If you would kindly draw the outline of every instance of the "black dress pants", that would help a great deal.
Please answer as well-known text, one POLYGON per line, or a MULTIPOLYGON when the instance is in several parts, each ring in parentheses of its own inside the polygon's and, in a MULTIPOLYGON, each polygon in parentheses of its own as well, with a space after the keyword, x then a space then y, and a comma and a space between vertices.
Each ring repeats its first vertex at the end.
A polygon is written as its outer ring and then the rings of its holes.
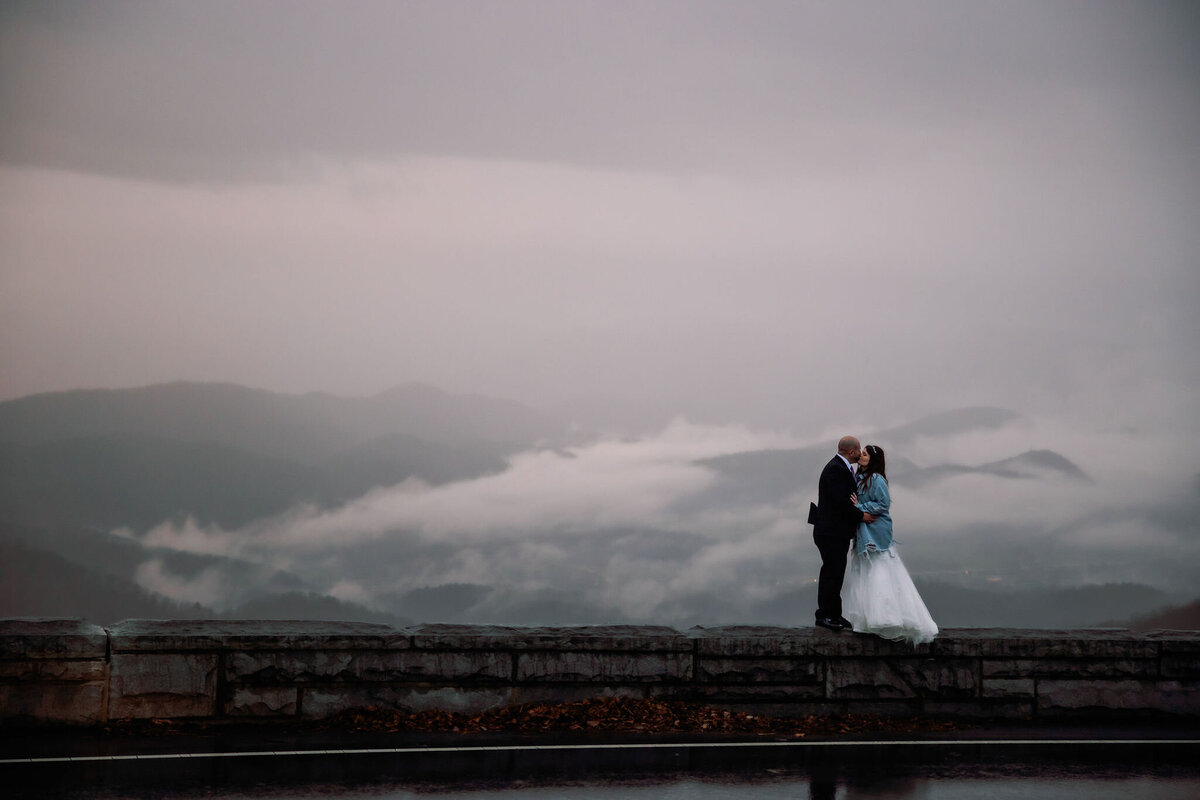
POLYGON ((850 540, 842 536, 818 536, 814 535, 814 540, 821 554, 822 562, 818 580, 818 607, 815 614, 816 619, 826 618, 837 620, 842 616, 841 590, 844 580, 850 540))

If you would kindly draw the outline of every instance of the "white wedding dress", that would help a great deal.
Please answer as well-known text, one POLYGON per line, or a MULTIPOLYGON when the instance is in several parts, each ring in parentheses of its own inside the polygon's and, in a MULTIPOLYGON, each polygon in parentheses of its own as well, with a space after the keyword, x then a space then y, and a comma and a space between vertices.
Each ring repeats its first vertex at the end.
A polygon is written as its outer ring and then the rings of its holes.
POLYGON ((894 541, 887 550, 868 550, 862 553, 853 552, 848 565, 843 590, 843 615, 852 623, 854 632, 874 634, 886 639, 917 644, 932 641, 939 630, 927 609, 896 550, 894 541))

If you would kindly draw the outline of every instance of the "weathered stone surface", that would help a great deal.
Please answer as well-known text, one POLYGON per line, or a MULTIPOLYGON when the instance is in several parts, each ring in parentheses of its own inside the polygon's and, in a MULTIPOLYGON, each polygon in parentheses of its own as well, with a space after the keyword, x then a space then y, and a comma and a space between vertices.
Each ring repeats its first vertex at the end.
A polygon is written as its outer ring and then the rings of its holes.
POLYGON ((1158 654, 1158 643, 1124 629, 1044 630, 998 629, 946 629, 929 645, 931 654, 939 657, 952 656, 972 656, 988 658, 1100 658, 1155 659, 1158 654))
POLYGON ((113 653, 143 652, 236 651, 265 650, 297 650, 403 649, 412 645, 409 634, 383 624, 315 621, 199 620, 134 620, 122 621, 110 629, 113 653))
POLYGON ((1181 653, 1179 654, 1164 654, 1161 661, 1161 676, 1165 678, 1193 678, 1200 677, 1200 653, 1187 654, 1181 653))
POLYGON ((437 710, 460 713, 478 713, 489 709, 512 704, 513 689, 509 687, 480 688, 438 687, 352 687, 315 686, 302 689, 301 714, 304 718, 317 719, 325 718, 349 709, 372 708, 411 711, 437 710))
POLYGON ((43 618, 0 619, 0 659, 105 659, 108 635, 103 628, 79 619, 43 618))
POLYGON ((1119 710, 1153 710, 1162 708, 1163 702, 1160 693, 1163 687, 1154 681, 1136 680, 1095 681, 1079 680, 1038 680, 1037 685, 1039 712, 1070 710, 1074 711, 1088 709, 1119 710))
POLYGON ((1193 680, 1183 681, 1164 681, 1157 682, 1157 709, 1174 714, 1200 715, 1200 681, 1193 680))
POLYGON ((451 625, 435 625, 425 624, 410 629, 414 647, 422 649, 451 650, 485 649, 504 650, 636 651, 643 652, 690 652, 693 646, 687 636, 672 628, 661 626, 635 626, 629 625, 510 628, 501 626, 451 625))
POLYGON ((1165 678, 1185 678, 1200 677, 1200 631, 1159 630, 1147 634, 1147 638, 1157 643, 1161 652, 1161 676, 1165 678))
POLYGON ((0 684, 0 718, 7 723, 55 723, 73 725, 91 725, 105 722, 103 703, 105 684, 102 680, 82 683, 34 683, 0 684))
POLYGON ((523 629, 518 649, 531 650, 607 651, 630 651, 656 653, 692 653, 693 645, 689 637, 672 628, 663 626, 614 625, 603 626, 546 627, 523 629))
POLYGON ((299 691, 297 687, 258 687, 238 686, 233 689, 231 698, 224 704, 225 714, 234 717, 259 717, 292 716, 297 715, 299 691))
POLYGON ((375 652, 341 652, 307 651, 281 653, 247 652, 230 653, 226 657, 226 679, 231 682, 272 683, 421 681, 426 682, 451 682, 508 681, 512 673, 512 656, 509 652, 400 650, 375 652))
POLYGON ((1066 659, 1059 658, 1026 658, 1022 659, 984 659, 981 664, 984 677, 1015 677, 1118 678, 1123 677, 1152 679, 1158 676, 1158 662, 1152 659, 1100 658, 1066 659))
POLYGON ((982 684, 982 698, 1033 698, 1035 694, 1035 681, 1031 678, 1018 678, 1014 679, 1004 678, 991 679, 985 678, 982 684))
POLYGON ((965 659, 902 659, 881 658, 877 659, 833 659, 827 664, 826 675, 827 696, 832 699, 853 698, 880 699, 918 697, 933 697, 946 699, 976 696, 978 687, 973 661, 965 659))
POLYGON ((40 674, 41 661, 31 660, 12 660, 10 661, 0 661, 0 680, 36 680, 40 674))
POLYGON ((700 657, 695 664, 697 680, 707 683, 820 683, 823 677, 819 662, 813 658, 734 658, 700 657))
POLYGON ((216 688, 217 656, 204 654, 118 654, 113 656, 111 670, 111 693, 109 703, 109 716, 115 719, 161 717, 166 718, 212 716, 216 710, 216 688))
POLYGON ((507 652, 463 651, 412 651, 400 654, 398 664, 394 657, 381 659, 371 654, 365 654, 356 658, 354 666, 360 680, 395 680, 437 682, 458 682, 465 683, 510 681, 513 674, 513 655, 507 652))
POLYGON ((1024 678, 1033 676, 1037 660, 1029 658, 1018 659, 1014 658, 986 658, 981 660, 981 673, 984 678, 995 677, 1024 678))
POLYGON ((45 661, 40 664, 40 672, 39 676, 40 680, 77 681, 105 680, 108 673, 108 665, 106 661, 94 660, 86 661, 45 661))
POLYGON ((81 681, 102 680, 107 677, 107 662, 103 660, 40 660, 22 660, 0 661, 0 679, 7 680, 81 681))
POLYGON ((1158 643, 1163 653, 1191 653, 1200 652, 1200 631, 1194 630, 1157 630, 1144 634, 1147 639, 1158 643))
POLYGON ((518 655, 516 676, 518 681, 611 682, 618 684, 626 683, 663 682, 690 680, 692 672, 691 653, 592 652, 556 651, 523 652, 518 655))
POLYGON ((870 635, 847 633, 839 634, 812 626, 795 628, 757 626, 720 626, 712 627, 696 626, 688 631, 688 636, 695 640, 697 653, 701 655, 744 656, 877 656, 909 656, 928 652, 929 645, 914 646, 886 640, 870 635))
POLYGON ((344 651, 314 651, 280 652, 249 651, 245 652, 230 652, 224 656, 226 680, 230 682, 281 683, 344 680, 357 678, 352 666, 355 654, 344 651))
POLYGON ((734 625, 730 626, 695 626, 686 633, 696 644, 696 651, 700 656, 713 655, 732 657, 809 656, 814 652, 812 641, 814 637, 813 629, 809 627, 801 628, 734 625))
POLYGON ((510 650, 522 634, 520 629, 505 626, 454 624, 421 624, 408 629, 413 647, 424 649, 447 650, 510 650))

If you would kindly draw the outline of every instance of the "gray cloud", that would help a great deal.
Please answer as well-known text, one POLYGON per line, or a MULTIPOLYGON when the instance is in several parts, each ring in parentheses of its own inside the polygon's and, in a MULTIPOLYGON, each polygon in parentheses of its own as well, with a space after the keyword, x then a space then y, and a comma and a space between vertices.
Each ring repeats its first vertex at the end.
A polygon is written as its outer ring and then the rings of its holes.
POLYGON ((815 3, 699 3, 519 2, 360 2, 348 3, 65 3, 7 4, 5 49, 13 66, 3 84, 6 113, 4 152, 9 160, 155 177, 218 178, 285 170, 284 163, 311 156, 373 158, 418 154, 584 163, 609 167, 715 169, 752 165, 773 172, 788 164, 879 167, 900 155, 908 162, 951 136, 970 139, 983 132, 1038 135, 1040 148, 1136 127, 1178 146, 1194 141, 1197 107, 1188 76, 1194 74, 1196 15, 1187 8, 1157 3, 1134 12, 1118 3, 1068 9, 1032 3, 919 3, 835 8, 815 3))

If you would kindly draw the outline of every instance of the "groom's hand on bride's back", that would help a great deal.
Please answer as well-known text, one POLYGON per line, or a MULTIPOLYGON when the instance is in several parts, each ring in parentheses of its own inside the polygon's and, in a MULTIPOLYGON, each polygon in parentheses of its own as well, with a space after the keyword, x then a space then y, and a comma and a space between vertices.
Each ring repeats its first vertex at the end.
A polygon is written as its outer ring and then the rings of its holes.
POLYGON ((878 517, 876 515, 864 512, 863 516, 862 521, 868 523, 874 522, 878 517))

